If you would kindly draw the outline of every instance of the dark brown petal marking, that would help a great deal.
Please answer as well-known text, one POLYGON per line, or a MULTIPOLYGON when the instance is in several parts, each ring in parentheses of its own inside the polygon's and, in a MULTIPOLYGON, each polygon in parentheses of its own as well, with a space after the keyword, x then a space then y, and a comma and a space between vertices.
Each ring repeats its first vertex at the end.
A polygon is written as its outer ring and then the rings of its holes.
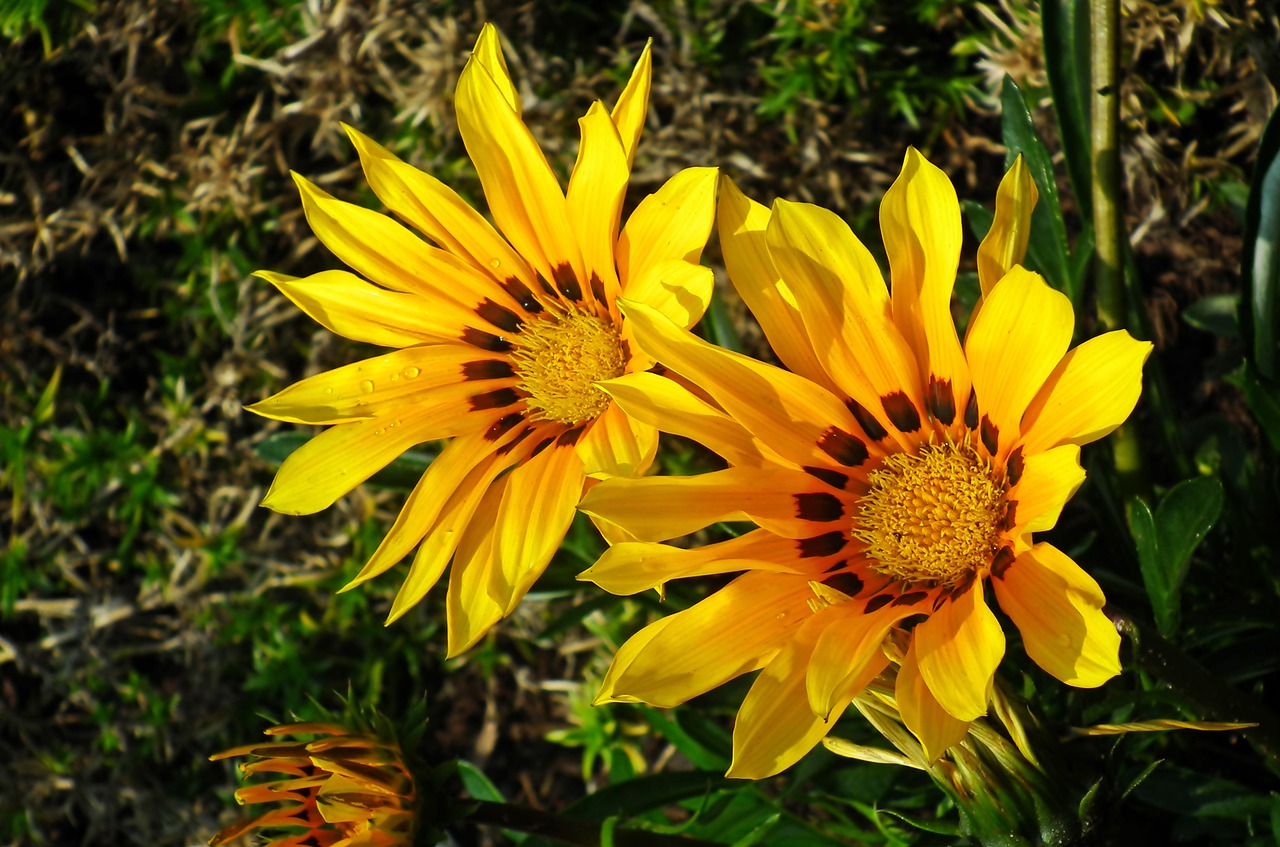
POLYGON ((839 498, 832 494, 824 492, 802 492, 794 495, 796 503, 796 514, 800 519, 815 522, 827 522, 837 520, 844 516, 844 507, 839 498))
POLYGON ((516 277, 512 276, 500 283, 501 287, 529 314, 539 314, 543 308, 529 288, 516 277))
POLYGON ((1008 484, 1012 487, 1017 485, 1020 480, 1025 468, 1024 449, 1020 445, 1010 455, 1007 461, 1006 468, 1006 476, 1008 484))
POLYGON ((929 592, 925 591, 913 591, 901 595, 892 601, 892 605, 897 606, 903 606, 912 605, 926 598, 929 592))
POLYGON ((1012 500, 1008 500, 1005 504, 1004 512, 1001 516, 998 527, 1002 530, 1011 530, 1016 524, 1017 501, 1012 500))
POLYGON ((581 301, 583 297, 582 288, 570 264, 566 263, 559 263, 553 270, 554 279, 561 293, 572 301, 581 301))
POLYGON ((902 433, 911 433, 920 429, 921 423, 919 412, 905 393, 899 391, 886 395, 881 398, 882 405, 886 414, 893 425, 902 433))
POLYGON ((868 410, 856 401, 851 398, 845 401, 846 406, 856 419, 866 436, 874 441, 880 441, 888 435, 887 431, 868 410))
POLYGON ((848 475, 842 473, 831 469, 810 466, 806 466, 802 469, 807 473, 835 488, 843 490, 849 481, 848 475))
POLYGON ((879 610, 894 600, 894 595, 882 594, 872 598, 866 603, 865 610, 866 613, 873 613, 879 610))
POLYGON ((839 463, 848 467, 857 467, 863 464, 868 458, 869 454, 864 443, 855 436, 834 426, 827 429, 817 442, 817 446, 839 463))
POLYGON ((856 574, 849 572, 844 572, 832 576, 824 580, 825 584, 851 597, 855 596, 861 592, 863 588, 863 582, 856 574))
POLYGON ((576 444, 585 433, 585 427, 578 426, 563 433, 556 439, 557 446, 572 446, 576 444))
POLYGON ((603 305, 607 305, 607 296, 603 282, 596 271, 592 271, 590 279, 590 288, 596 301, 603 305))
POLYGON ((926 401, 930 412, 934 419, 944 425, 949 425, 954 421, 956 412, 954 393, 951 381, 941 379, 931 374, 926 395, 926 401))
POLYGON ((508 332, 516 332, 523 323, 522 319, 514 312, 487 298, 475 307, 476 314, 491 324, 508 332))
MULTIPOLYGON (((485 434, 485 439, 489 441, 497 441, 515 426, 524 420, 524 415, 517 413, 512 413, 501 418, 488 429, 485 434)), ((513 444, 518 442, 521 439, 517 439, 513 444)))
POLYGON ((994 577, 1002 579, 1009 568, 1015 560, 1015 556, 1012 549, 1007 546, 1001 548, 994 556, 990 567, 991 573, 994 577))
POLYGON ((530 459, 537 456, 557 440, 553 437, 549 437, 544 439, 536 446, 532 450, 529 457, 530 459))
POLYGON ((460 340, 477 347, 492 352, 508 352, 511 348, 511 344, 503 338, 474 328, 469 327, 463 330, 460 340))
POLYGON ((539 272, 536 277, 538 283, 546 294, 554 298, 559 299, 559 294, 553 285, 539 272))
POLYGON ((977 428, 979 423, 979 410, 975 391, 971 389, 964 415, 964 423, 969 430, 973 430, 977 428))
POLYGON ((980 428, 980 437, 983 444, 989 453, 994 456, 997 452, 998 446, 999 431, 997 426, 991 422, 989 416, 984 414, 982 417, 980 428))
MULTIPOLYGON (((510 442, 498 449, 497 454, 504 455, 510 452, 525 439, 531 435, 534 430, 531 428, 525 428, 518 433, 510 442)), ((504 421, 513 416, 507 416, 504 421)), ((523 416, 514 416, 518 418, 523 416)))
POLYGON ((469 403, 472 410, 480 410, 500 408, 514 404, 520 399, 519 394, 512 388, 507 387, 475 395, 469 398, 469 403))
POLYGON ((967 592, 972 589, 975 579, 975 573, 971 571, 964 575, 959 583, 952 588, 951 594, 952 600, 962 596, 967 592))
POLYGON ((834 555, 842 550, 847 542, 843 532, 833 531, 813 537, 797 540, 798 555, 802 558, 822 557, 834 555))
POLYGON ((514 366, 508 361, 500 360, 481 360, 464 363, 462 368, 463 378, 469 381, 478 381, 509 378, 515 376, 514 366))

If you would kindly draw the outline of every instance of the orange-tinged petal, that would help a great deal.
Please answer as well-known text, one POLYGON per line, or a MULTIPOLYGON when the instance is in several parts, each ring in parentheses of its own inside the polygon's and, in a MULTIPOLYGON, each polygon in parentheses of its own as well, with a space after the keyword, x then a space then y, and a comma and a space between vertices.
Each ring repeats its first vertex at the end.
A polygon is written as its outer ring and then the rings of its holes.
POLYGON ((1066 502, 1073 496, 1085 479, 1085 473, 1079 462, 1080 448, 1073 444, 1066 444, 1044 452, 1034 454, 1026 459, 1020 480, 1007 497, 1016 503, 1015 528, 1018 534, 1048 530, 1055 525, 1066 502))
POLYGON ((1019 266, 1009 271, 988 295, 967 336, 965 347, 980 414, 987 416, 996 427, 1000 456, 1006 455, 1020 435, 1019 426, 1028 405, 1065 354, 1070 343, 1074 322, 1074 314, 1068 297, 1048 286, 1040 276, 1019 266))
POLYGON ((792 636, 796 628, 811 615, 807 602, 813 596, 807 577, 765 573, 747 573, 687 610, 668 616, 645 628, 620 648, 607 673, 597 702, 641 702, 660 707, 672 707, 766 664, 792 636))
POLYGON ((652 588, 659 588, 670 579, 722 574, 748 570, 817 575, 824 569, 827 559, 801 558, 798 541, 778 536, 765 530, 754 530, 735 538, 694 548, 681 548, 653 542, 621 542, 610 546, 596 563, 577 576, 579 580, 588 581, 613 594, 630 595, 652 588))
POLYGON ((652 38, 646 44, 634 68, 628 83, 611 111, 611 116, 617 128, 627 156, 627 164, 629 169, 633 161, 646 118, 652 78, 652 38))
POLYGON ((386 347, 403 347, 430 342, 454 341, 460 336, 467 318, 475 318, 474 313, 456 307, 428 308, 425 300, 417 295, 383 289, 345 271, 331 269, 303 278, 267 271, 257 271, 254 275, 269 282, 310 317, 332 332, 354 340, 386 347))
POLYGON ((345 123, 344 128, 358 151, 366 178, 378 198, 390 209, 443 248, 469 261, 471 265, 498 281, 514 276, 527 288, 534 284, 534 278, 527 264, 482 216, 453 190, 434 177, 402 161, 384 147, 345 123))
POLYGON ((1119 654, 1120 638, 1115 626, 1101 610, 1105 600, 1098 584, 1069 557, 1049 544, 1040 543, 1018 557, 1002 576, 992 579, 1000 606, 1021 632, 1027 654, 1044 670, 1065 683, 1079 687, 1097 687, 1121 672, 1119 654))
POLYGON ((656 454, 658 439, 658 430, 650 424, 630 418, 617 403, 612 403, 588 428, 577 444, 577 451, 584 473, 593 477, 604 478, 610 476, 635 476, 643 473, 650 467, 656 454))
MULTIPOLYGON (((517 601, 543 570, 561 544, 572 520, 576 505, 582 495, 585 479, 581 462, 573 445, 555 444, 528 460, 511 472, 494 529, 498 556, 504 585, 511 586, 517 601)), ((511 605, 512 597, 506 597, 507 605, 511 605)))
POLYGON ((446 598, 448 657, 457 656, 474 646, 505 614, 506 604, 501 592, 494 592, 494 583, 502 585, 504 578, 497 558, 494 528, 498 521, 498 512, 511 475, 506 475, 489 485, 462 535, 454 555, 446 598))
POLYGON ((724 470, 687 477, 666 476, 608 479, 593 487, 578 507, 588 514, 615 523, 642 541, 661 541, 689 534, 719 521, 752 520, 780 534, 795 538, 812 537, 837 527, 836 523, 821 523, 800 517, 802 497, 810 493, 825 495, 822 506, 830 508, 831 521, 838 521, 840 504, 835 496, 819 491, 821 484, 803 472, 777 468, 762 469, 729 468, 724 470))
POLYGON ((1125 331, 1119 330, 1090 339, 1066 354, 1030 404, 1022 423, 1022 444, 1027 456, 1065 442, 1082 445, 1102 438, 1118 427, 1128 416, 1136 404, 1142 388, 1142 367, 1154 346, 1149 342, 1135 340, 1125 331))
MULTIPOLYGON (((424 402, 437 403, 441 392, 457 386, 452 395, 461 415, 466 410, 465 397, 477 391, 476 387, 463 385, 463 366, 480 358, 475 348, 458 343, 414 346, 345 366, 310 377, 246 408, 255 413, 275 420, 312 424, 336 424, 395 414, 424 402), (430 392, 432 397, 418 396, 430 392)), ((499 387, 509 383, 495 380, 492 385, 499 387)))
POLYGON ((501 84, 475 53, 464 69, 458 84, 455 100, 459 131, 480 178, 493 217, 514 248, 548 281, 554 280, 557 267, 564 265, 580 283, 584 278, 582 258, 568 216, 564 194, 554 173, 533 137, 503 93, 501 84))
POLYGON ((837 709, 841 709, 884 668, 882 644, 890 628, 898 621, 915 612, 915 608, 888 606, 874 613, 864 612, 865 603, 849 601, 826 609, 820 614, 832 618, 815 645, 806 673, 806 691, 810 709, 821 718, 829 718, 837 709))
POLYGON ((682 329, 689 329, 700 321, 710 302, 714 286, 714 273, 710 268, 680 260, 668 260, 649 265, 627 285, 627 298, 647 304, 660 312, 682 329))
POLYGON ((1005 639, 999 623, 983 599, 982 578, 972 581, 971 587, 945 603, 926 620, 920 623, 913 632, 920 672, 937 701, 952 716, 963 721, 970 721, 986 713, 994 673, 1004 653, 1005 639))
POLYGON ((787 368, 830 389, 834 386, 814 351, 793 293, 781 279, 768 250, 766 235, 771 210, 744 195, 726 174, 721 179, 717 216, 717 228, 726 269, 735 288, 761 326, 775 353, 787 368))
POLYGON ((1020 153, 1003 178, 998 188, 992 225, 979 247, 977 255, 977 267, 982 297, 987 296, 1003 276, 1016 265, 1022 264, 1026 252, 1030 234, 1032 213, 1038 198, 1037 188, 1023 157, 1020 153))
POLYGON ((623 295, 630 297, 630 287, 651 265, 677 259, 697 264, 708 239, 714 218, 718 170, 714 168, 696 167, 680 171, 655 192, 643 199, 630 216, 617 243, 616 256, 618 271, 623 284, 623 295))
POLYGON ((335 256, 365 278, 393 290, 418 293, 430 298, 434 307, 437 302, 455 306, 470 306, 483 300, 497 290, 491 278, 482 274, 469 262, 428 244, 392 218, 364 207, 338 200, 295 172, 294 179, 299 189, 307 221, 317 237, 335 256))
POLYGON ((775 202, 766 237, 771 257, 793 292, 816 353, 841 389, 877 418, 882 428, 891 432, 896 430, 881 398, 903 392, 919 412, 923 407, 919 370, 913 352, 892 320, 889 292, 872 256, 838 215, 816 206, 779 200, 775 202))
POLYGON ((857 431, 857 424, 846 406, 826 389, 802 377, 739 354, 718 348, 677 327, 650 307, 624 300, 622 307, 642 346, 653 356, 709 393, 725 410, 765 444, 798 466, 830 464, 832 456, 818 447, 835 427, 845 435, 857 431))
POLYGON ((642 421, 668 433, 696 440, 726 459, 731 465, 760 467, 763 455, 776 456, 728 415, 698 397, 686 387, 671 379, 649 372, 625 374, 600 385, 615 401, 613 405, 621 408, 633 421, 642 421))
MULTIPOLYGON (((566 197, 568 214, 582 252, 587 280, 600 279, 604 303, 612 303, 620 290, 614 258, 623 201, 630 176, 626 153, 616 127, 601 102, 596 101, 580 121, 581 141, 576 162, 572 172, 566 197)), ((588 289, 594 291, 594 283, 588 289)))
POLYGON ((931 764, 941 757, 947 749, 963 740, 967 733, 970 722, 953 717, 937 701, 920 672, 916 655, 916 645, 913 639, 898 671, 895 689, 895 699, 904 724, 921 743, 927 762, 931 764))
POLYGON ((921 369, 921 382, 931 397, 942 398, 937 404, 963 411, 970 391, 969 375, 950 310, 950 301, 957 271, 962 238, 960 211, 954 188, 944 173, 925 159, 915 148, 908 148, 901 173, 886 194, 880 207, 880 223, 891 270, 893 314, 895 321, 914 350, 921 369))

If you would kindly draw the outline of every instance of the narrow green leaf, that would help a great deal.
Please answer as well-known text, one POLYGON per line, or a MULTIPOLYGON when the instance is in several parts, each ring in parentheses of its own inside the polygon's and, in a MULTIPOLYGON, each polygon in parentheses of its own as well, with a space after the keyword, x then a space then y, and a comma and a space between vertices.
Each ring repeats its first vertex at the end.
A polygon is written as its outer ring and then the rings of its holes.
POLYGON ((1280 391, 1259 379, 1255 369, 1246 362, 1239 370, 1227 377, 1227 381, 1241 388, 1244 393, 1246 401, 1262 432, 1267 438, 1273 450, 1280 453, 1280 391))
POLYGON ((56 396, 59 388, 62 372, 62 365, 58 364, 55 368, 53 375, 37 401, 32 418, 37 425, 43 424, 50 420, 54 412, 56 396))
POLYGON ((1157 547, 1172 575, 1171 585, 1174 593, 1178 591, 1185 576, 1192 554, 1215 524, 1221 514, 1224 494, 1221 484, 1217 479, 1209 477, 1197 477, 1175 485, 1162 499, 1155 514, 1158 537, 1157 547))
POLYGON ((1089 93, 1089 47, 1090 27, 1087 0, 1044 0, 1041 5, 1043 45, 1047 75, 1053 96, 1053 101, 1063 142, 1067 168, 1074 196, 1084 218, 1091 218, 1092 163, 1091 159, 1089 93))
POLYGON ((473 798, 492 802, 505 803, 505 798, 493 782, 476 765, 464 760, 457 760, 457 772, 467 793, 473 798))
POLYGON ((1136 546, 1141 574, 1160 632, 1166 631, 1169 589, 1166 572, 1161 566, 1157 544, 1157 533, 1154 517, 1145 501, 1140 498, 1133 498, 1127 510, 1130 532, 1136 546))
POLYGON ((1227 338, 1236 338, 1240 335, 1237 320, 1241 296, 1237 293, 1209 295, 1198 300, 1182 312, 1183 319, 1190 325, 1203 331, 1227 338))
POLYGON ((1250 357, 1258 371, 1265 380, 1277 379, 1277 339, 1280 335, 1280 209, 1280 109, 1270 117, 1260 144, 1246 212, 1243 268, 1249 309, 1246 324, 1246 340, 1249 344, 1250 357))
POLYGON ((567 816, 584 820, 603 820, 612 816, 632 817, 669 804, 698 797, 736 786, 749 787, 750 783, 733 782, 717 773, 699 772, 657 774, 640 777, 606 787, 567 807, 563 812, 567 816))

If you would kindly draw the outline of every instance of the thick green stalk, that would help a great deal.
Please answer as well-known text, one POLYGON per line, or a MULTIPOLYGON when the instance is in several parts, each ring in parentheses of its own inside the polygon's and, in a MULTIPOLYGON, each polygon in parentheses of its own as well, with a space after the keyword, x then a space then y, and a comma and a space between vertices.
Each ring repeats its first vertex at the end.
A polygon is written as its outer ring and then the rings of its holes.
POLYGON ((1091 26, 1091 97, 1093 176, 1092 190, 1095 236, 1095 287, 1098 319, 1107 331, 1125 327, 1123 271, 1123 209, 1120 196, 1121 179, 1118 140, 1119 108, 1118 72, 1119 50, 1119 0, 1090 0, 1091 26))

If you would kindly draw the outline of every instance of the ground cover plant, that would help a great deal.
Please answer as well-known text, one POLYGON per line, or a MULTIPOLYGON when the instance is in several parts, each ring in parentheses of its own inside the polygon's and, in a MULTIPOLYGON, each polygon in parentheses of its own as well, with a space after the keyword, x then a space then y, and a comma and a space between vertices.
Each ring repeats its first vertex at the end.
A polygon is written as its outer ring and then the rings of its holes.
MULTIPOLYGON (((670 0, 599 5, 223 0, 0 3, 0 501, 9 527, 0 565, 0 838, 6 844, 198 844, 261 837, 236 823, 265 812, 323 844, 1278 844, 1276 239, 1280 237, 1280 125, 1274 121, 1279 21, 1265 2, 1118 4, 1118 61, 1109 73, 1094 44, 1104 4, 670 0), (520 482, 514 471, 476 492, 476 530, 459 542, 480 563, 481 528, 535 563, 480 615, 482 589, 425 585, 385 550, 398 514, 451 442, 410 438, 327 509, 268 496, 274 477, 287 482, 321 423, 353 426, 267 399, 399 345, 330 331, 281 296, 293 280, 340 269, 375 274, 333 249, 334 233, 367 234, 356 208, 387 212, 439 243, 395 194, 366 176, 394 155, 491 217, 561 306, 556 315, 583 316, 539 230, 521 242, 513 212, 534 191, 502 194, 476 149, 500 121, 494 96, 518 103, 551 175, 570 186, 580 140, 613 126, 628 174, 607 204, 594 194, 566 226, 608 224, 611 202, 634 242, 698 205, 660 283, 587 252, 581 277, 618 272, 590 317, 619 328, 631 357, 587 376, 613 382, 608 406, 523 412, 536 441, 591 430, 606 407, 632 422, 632 453, 647 459, 584 472, 608 480, 574 489, 583 475, 546 473, 567 460, 575 435, 522 459, 540 479, 520 482), (911 360, 952 362, 912 398, 924 428, 855 394, 882 348, 829 342, 848 330, 820 283, 833 249, 903 296, 912 243, 932 257, 951 218, 911 215, 952 184, 964 217, 955 219, 954 298, 922 295, 924 323, 894 312, 911 360), (970 366, 983 413, 1000 385, 1059 379, 1051 373, 1066 350, 1132 336, 1128 369, 1072 405, 1116 407, 1062 455, 1055 520, 1036 521, 1007 507, 1032 451, 966 419, 970 366), (922 575, 896 516, 907 472, 970 481, 998 528, 922 575), (813 629, 747 654, 792 594, 797 615, 849 614, 822 631, 857 679, 837 679, 813 629), (981 544, 1054 550, 1089 574, 1055 593, 981 544), (778 539, 819 539, 840 519, 871 553, 777 557, 778 539), (864 473, 847 438, 799 462, 788 440, 835 424, 869 449, 864 473), (991 626, 973 639, 932 621, 985 592, 991 626), (712 480, 758 494, 759 510, 706 507, 712 480), (752 378, 811 398, 791 407, 741 401, 752 378), (535 499, 529 536, 499 502, 510 488, 535 499), (767 495, 800 496, 805 533, 767 507, 767 495), (784 308, 761 294, 767 260, 785 285, 800 286, 784 308), (981 345, 1011 334, 1018 346, 983 376, 981 345), (271 799, 270 772, 294 803, 236 806, 271 799), (637 113, 631 87, 647 73, 648 109, 637 113), (1112 136, 1095 98, 1118 109, 1112 136), (681 426, 687 409, 721 427, 681 426), (391 570, 364 582, 371 559, 391 570)), ((512 378, 526 392, 534 354, 512 354, 512 378)), ((305 476, 293 499, 317 498, 318 480, 305 476)))

